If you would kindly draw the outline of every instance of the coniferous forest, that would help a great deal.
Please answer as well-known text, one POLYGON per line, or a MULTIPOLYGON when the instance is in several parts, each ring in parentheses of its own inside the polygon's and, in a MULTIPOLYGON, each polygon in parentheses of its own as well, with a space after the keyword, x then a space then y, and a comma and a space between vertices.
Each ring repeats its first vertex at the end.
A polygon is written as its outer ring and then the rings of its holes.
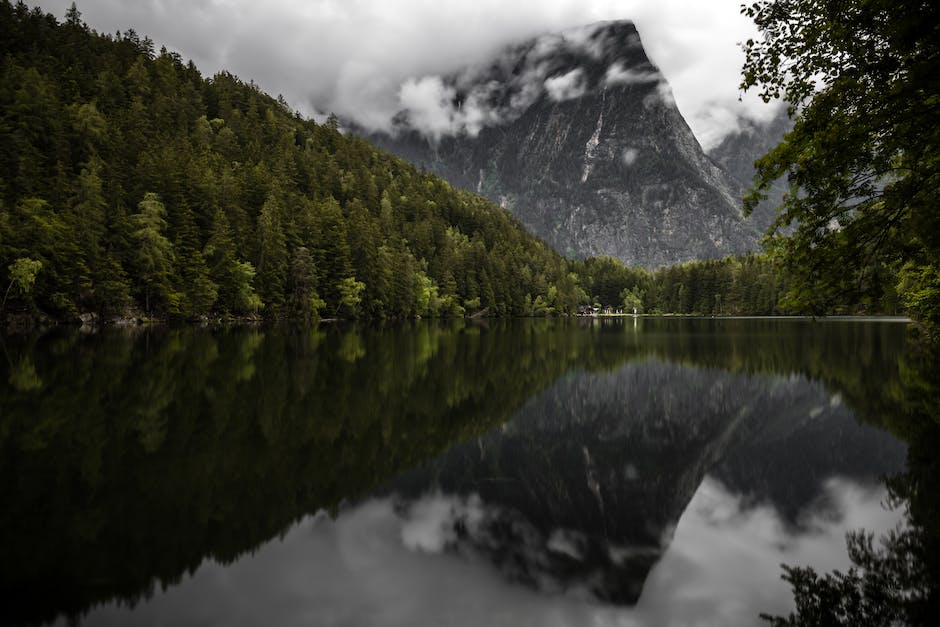
POLYGON ((73 9, 63 23, 37 9, 0 2, 0 133, 5 138, 0 147, 0 259, 9 293, 57 318, 90 311, 108 316, 134 307, 151 316, 191 318, 214 314, 282 316, 395 317, 473 313, 522 314, 537 300, 563 312, 575 310, 580 294, 565 260, 531 236, 506 212, 338 131, 334 119, 323 126, 302 118, 279 101, 225 72, 205 80, 194 65, 130 31, 105 37, 92 32, 73 9))
POLYGON ((276 99, 225 71, 206 79, 193 64, 131 30, 104 36, 88 28, 74 4, 62 22, 39 9, 0 0, 0 263, 1 314, 57 320, 132 318, 193 319, 258 316, 268 318, 399 318, 425 316, 573 314, 582 306, 636 309, 641 312, 717 315, 799 313, 893 313, 898 308, 890 288, 865 302, 811 310, 786 300, 787 278, 764 254, 699 262, 652 271, 627 268, 612 258, 569 261, 529 234, 507 211, 373 147, 363 139, 341 133, 335 116, 321 125, 292 111, 282 97, 276 99))

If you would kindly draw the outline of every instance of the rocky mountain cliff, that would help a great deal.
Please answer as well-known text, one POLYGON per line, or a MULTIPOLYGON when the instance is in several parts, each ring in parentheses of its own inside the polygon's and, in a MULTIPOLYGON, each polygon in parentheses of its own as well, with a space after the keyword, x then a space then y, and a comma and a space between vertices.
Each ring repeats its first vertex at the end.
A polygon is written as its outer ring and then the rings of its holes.
POLYGON ((432 92, 439 98, 432 112, 417 103, 397 115, 393 132, 369 134, 369 140, 462 187, 478 192, 509 209, 535 233, 568 257, 611 255, 629 265, 653 267, 757 249, 758 227, 741 217, 741 185, 704 153, 676 106, 664 77, 647 57, 634 24, 620 20, 540 37, 506 50, 487 66, 470 68, 446 77, 425 77, 411 84, 416 94, 432 92))
MULTIPOLYGON (((754 162, 768 152, 782 140, 784 135, 792 129, 793 123, 787 115, 786 107, 781 107, 773 118, 765 122, 741 120, 739 130, 726 136, 719 144, 708 151, 707 155, 733 177, 742 189, 748 189, 752 184, 755 172, 754 162)), ((749 219, 763 232, 776 217, 776 210, 788 188, 786 180, 781 179, 776 182, 768 193, 768 197, 756 207, 749 219)))

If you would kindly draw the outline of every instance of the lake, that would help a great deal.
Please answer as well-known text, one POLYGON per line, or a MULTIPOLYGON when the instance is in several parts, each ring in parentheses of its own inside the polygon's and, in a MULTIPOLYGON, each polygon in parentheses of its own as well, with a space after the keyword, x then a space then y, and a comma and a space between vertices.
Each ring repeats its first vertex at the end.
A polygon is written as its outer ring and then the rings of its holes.
POLYGON ((422 322, 377 327, 336 325, 205 329, 152 327, 84 333, 71 329, 5 337, 0 392, 0 581, 8 624, 165 625, 760 625, 759 613, 786 614, 795 606, 780 564, 809 565, 821 572, 850 567, 845 534, 862 528, 878 536, 936 511, 936 489, 924 505, 899 503, 898 493, 925 469, 939 439, 929 417, 937 407, 932 370, 919 358, 906 324, 890 320, 604 318, 600 319, 422 322))

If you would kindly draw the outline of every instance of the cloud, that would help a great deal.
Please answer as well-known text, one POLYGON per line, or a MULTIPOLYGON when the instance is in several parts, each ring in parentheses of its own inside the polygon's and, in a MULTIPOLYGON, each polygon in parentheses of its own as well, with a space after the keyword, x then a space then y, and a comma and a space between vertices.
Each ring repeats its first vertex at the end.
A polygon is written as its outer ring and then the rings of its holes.
POLYGON ((673 615, 689 617, 682 624, 750 624, 760 612, 785 614, 793 610, 787 585, 778 578, 782 571, 768 568, 768 564, 810 565, 822 572, 837 569, 845 570, 849 565, 845 542, 845 532, 864 528, 878 535, 894 528, 901 516, 900 511, 883 508, 886 491, 882 486, 867 486, 836 478, 826 480, 820 504, 826 507, 803 512, 802 530, 790 529, 772 506, 764 504, 748 505, 714 479, 706 478, 700 486, 679 523, 672 545, 646 581, 643 596, 636 608, 641 612, 649 612, 667 602, 673 615), (706 602, 722 598, 720 603, 706 602))
POLYGON ((550 77, 543 82, 550 98, 556 102, 568 100, 579 97, 585 93, 586 87, 583 70, 579 67, 564 74, 550 77))
POLYGON ((633 68, 625 68, 622 62, 616 62, 608 68, 604 78, 604 84, 608 86, 620 84, 633 84, 654 83, 662 81, 663 77, 661 73, 655 70, 651 69, 638 70, 633 68))
POLYGON ((559 66, 559 54, 568 59, 587 56, 598 58, 604 51, 603 37, 597 37, 597 27, 592 25, 542 35, 516 45, 507 46, 483 62, 462 66, 445 77, 437 75, 406 79, 399 89, 395 110, 396 125, 390 130, 381 117, 366 128, 397 131, 399 127, 414 128, 436 142, 442 135, 466 133, 474 137, 484 126, 493 126, 512 121, 543 95, 557 102, 573 99, 583 95, 589 87, 584 68, 559 66))
POLYGON ((407 79, 399 90, 399 101, 404 109, 408 113, 411 124, 436 138, 445 133, 450 133, 454 125, 455 110, 452 103, 456 93, 453 88, 445 86, 440 76, 427 76, 420 79, 407 79))
POLYGON ((754 93, 740 94, 741 67, 745 58, 738 43, 758 35, 755 26, 739 12, 740 1, 736 0, 701 2, 685 0, 664 0, 654 3, 631 0, 623 5, 636 24, 647 53, 665 76, 671 89, 668 96, 673 98, 701 144, 707 149, 717 144, 726 134, 740 129, 741 120, 769 121, 777 113, 777 106, 764 104, 754 93))
MULTIPOLYGON (((84 21, 101 32, 113 33, 131 27, 195 63, 208 76, 224 68, 276 95, 281 93, 292 107, 309 116, 332 111, 372 128, 385 127, 399 110, 403 87, 407 96, 431 98, 434 85, 421 77, 448 76, 458 68, 478 65, 492 59, 505 45, 568 28, 567 41, 577 43, 580 37, 589 53, 592 44, 577 27, 602 20, 631 19, 637 24, 646 51, 671 85, 677 105, 704 146, 714 145, 726 132, 737 129, 741 119, 767 120, 776 112, 751 94, 738 103, 738 86, 743 55, 736 43, 754 35, 754 26, 739 13, 739 0, 662 0, 656 4, 639 0, 488 0, 445 4, 422 0, 284 0, 261 3, 244 0, 80 0, 84 21)), ((440 126, 444 114, 471 130, 491 120, 480 98, 459 113, 424 107, 428 123, 440 126)), ((61 18, 72 0, 39 0, 38 5, 61 18)), ((517 104, 526 102, 540 86, 525 82, 514 95, 517 104)), ((540 39, 540 46, 546 50, 560 42, 558 36, 540 39)))

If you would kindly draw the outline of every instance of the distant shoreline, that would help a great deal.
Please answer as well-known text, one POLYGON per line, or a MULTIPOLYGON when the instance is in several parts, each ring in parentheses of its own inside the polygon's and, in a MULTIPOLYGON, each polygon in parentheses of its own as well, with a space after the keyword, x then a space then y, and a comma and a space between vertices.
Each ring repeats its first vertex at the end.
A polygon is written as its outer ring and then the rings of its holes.
POLYGON ((757 319, 768 320, 800 320, 823 321, 874 321, 908 323, 914 322, 911 318, 906 316, 868 315, 822 315, 818 316, 802 315, 722 315, 700 314, 625 314, 602 314, 578 316, 582 318, 677 318, 694 319, 739 320, 757 319))
MULTIPOLYGON (((86 321, 79 319, 66 321, 25 317, 7 320, 0 327, 0 334, 14 334, 58 327, 80 329, 84 332, 110 328, 138 328, 158 326, 185 327, 263 326, 271 324, 308 324, 317 326, 321 324, 361 323, 368 324, 378 321, 369 318, 351 319, 331 317, 305 321, 291 318, 266 320, 260 317, 247 316, 223 318, 209 317, 197 320, 170 320, 159 318, 117 318, 113 320, 102 320, 86 321)), ((825 322, 864 322, 913 323, 912 319, 906 316, 844 315, 820 316, 796 315, 728 315, 599 313, 590 315, 535 316, 511 316, 488 318, 454 317, 386 319, 384 323, 395 323, 428 320, 525 320, 568 319, 588 320, 593 319, 675 319, 708 320, 799 320, 825 322)))

